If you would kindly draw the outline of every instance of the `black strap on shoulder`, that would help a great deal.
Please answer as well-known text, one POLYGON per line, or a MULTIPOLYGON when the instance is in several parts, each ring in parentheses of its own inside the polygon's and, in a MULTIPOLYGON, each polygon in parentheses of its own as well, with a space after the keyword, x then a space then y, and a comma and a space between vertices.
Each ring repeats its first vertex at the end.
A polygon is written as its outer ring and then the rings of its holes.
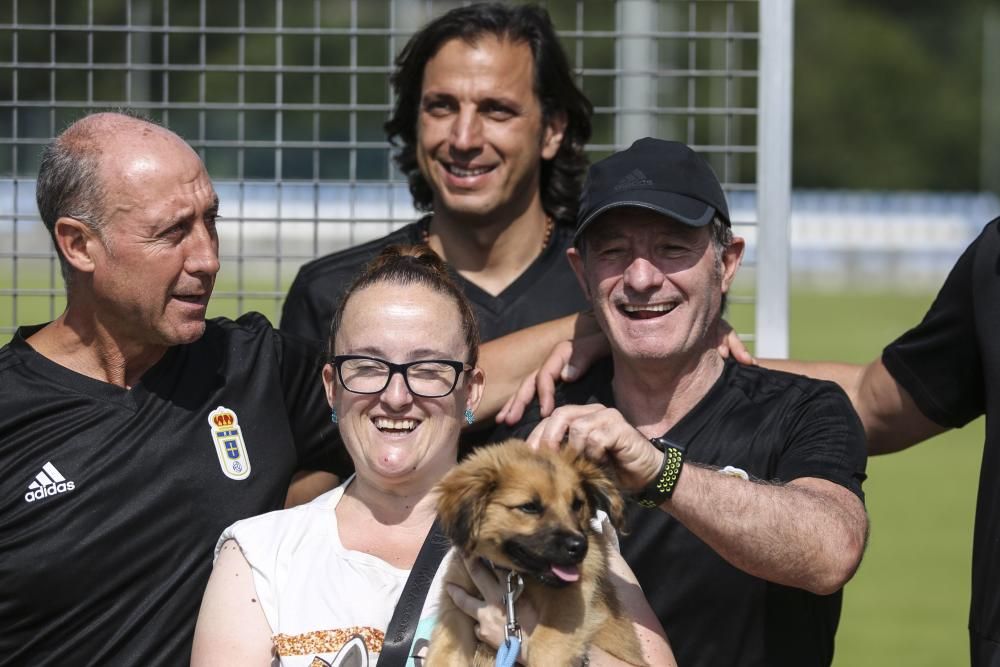
POLYGON ((408 577, 384 635, 383 646, 376 667, 405 667, 421 612, 431 583, 445 554, 450 546, 450 542, 444 535, 436 518, 420 550, 408 577))

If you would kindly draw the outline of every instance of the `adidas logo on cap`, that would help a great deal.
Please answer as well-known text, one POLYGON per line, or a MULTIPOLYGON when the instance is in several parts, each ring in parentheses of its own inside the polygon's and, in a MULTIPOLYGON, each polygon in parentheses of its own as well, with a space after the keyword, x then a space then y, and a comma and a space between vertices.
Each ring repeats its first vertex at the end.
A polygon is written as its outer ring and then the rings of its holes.
POLYGON ((614 191, 619 192, 630 189, 635 189, 653 187, 653 181, 646 176, 642 171, 636 168, 624 176, 614 187, 614 191))
POLYGON ((75 486, 74 481, 67 481, 51 462, 47 462, 28 486, 28 491, 24 496, 26 502, 33 502, 51 496, 74 490, 75 486))

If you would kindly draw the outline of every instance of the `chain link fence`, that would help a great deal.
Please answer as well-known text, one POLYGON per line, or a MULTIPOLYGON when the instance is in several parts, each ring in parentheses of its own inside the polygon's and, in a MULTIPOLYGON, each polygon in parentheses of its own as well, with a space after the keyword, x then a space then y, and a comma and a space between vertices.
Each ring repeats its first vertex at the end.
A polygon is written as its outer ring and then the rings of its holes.
MULTIPOLYGON (((88 111, 126 107, 143 112, 179 133, 201 154, 222 198, 220 228, 222 267, 210 313, 232 316, 253 308, 277 321, 283 297, 298 267, 306 260, 382 235, 416 217, 404 181, 394 167, 382 127, 393 102, 388 78, 396 52, 425 21, 461 3, 431 0, 6 0, 0 3, 0 334, 4 339, 19 325, 51 320, 65 307, 59 267, 34 205, 34 179, 42 147, 65 126, 88 111)), ((596 106, 590 159, 598 159, 644 135, 686 141, 708 157, 730 195, 737 232, 749 237, 751 249, 730 314, 744 331, 753 331, 753 305, 765 297, 758 288, 757 211, 762 24, 765 5, 791 0, 618 0, 551 0, 546 3, 583 90, 596 106)), ((769 297, 779 304, 785 300, 780 279, 769 297)))

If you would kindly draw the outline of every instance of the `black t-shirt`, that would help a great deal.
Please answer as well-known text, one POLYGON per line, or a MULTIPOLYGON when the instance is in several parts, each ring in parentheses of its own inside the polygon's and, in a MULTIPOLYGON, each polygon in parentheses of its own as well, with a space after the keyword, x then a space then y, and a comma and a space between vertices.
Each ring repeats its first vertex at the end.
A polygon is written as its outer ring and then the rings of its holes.
POLYGON ((972 666, 1000 665, 1000 484, 1000 440, 997 435, 1000 417, 1000 346, 996 342, 1000 328, 1000 217, 990 222, 959 259, 921 323, 884 349, 882 361, 897 383, 908 391, 925 416, 944 427, 959 427, 986 413, 986 434, 975 520, 970 625, 972 666))
POLYGON ((187 665, 195 622, 212 563, 213 548, 221 532, 234 521, 281 507, 293 472, 300 468, 339 470, 315 345, 279 334, 257 313, 233 321, 209 320, 204 336, 195 343, 174 347, 129 390, 80 375, 41 356, 25 341, 37 328, 22 328, 0 352, 0 574, 0 663, 26 665, 187 665))
MULTIPOLYGON (((491 295, 456 272, 451 274, 471 303, 479 325, 482 341, 488 341, 525 328, 584 310, 588 305, 565 255, 566 249, 572 245, 573 230, 567 226, 556 224, 550 241, 545 249, 526 270, 497 296, 491 295)), ((422 242, 422 230, 427 223, 427 218, 401 228, 379 239, 313 260, 301 268, 290 289, 283 308, 280 328, 306 338, 326 342, 332 317, 344 293, 358 272, 385 247, 395 244, 413 244, 422 242)))
MULTIPOLYGON (((658 510, 645 510, 630 502, 627 525, 629 533, 621 537, 622 553, 637 577, 651 605, 666 630, 679 664, 688 667, 805 667, 831 664, 841 605, 841 592, 825 597, 756 578, 732 566, 670 515, 658 510)), ((685 445, 687 460, 720 467, 735 466, 757 479, 786 482, 803 477, 823 478, 844 486, 863 499, 861 484, 865 477, 866 456, 863 429, 845 394, 834 384, 727 361, 722 375, 700 402, 667 433, 667 437, 685 445)), ((611 387, 613 364, 607 358, 577 382, 560 386, 556 404, 614 403, 611 387)), ((524 438, 538 420, 537 403, 515 433, 524 438)))

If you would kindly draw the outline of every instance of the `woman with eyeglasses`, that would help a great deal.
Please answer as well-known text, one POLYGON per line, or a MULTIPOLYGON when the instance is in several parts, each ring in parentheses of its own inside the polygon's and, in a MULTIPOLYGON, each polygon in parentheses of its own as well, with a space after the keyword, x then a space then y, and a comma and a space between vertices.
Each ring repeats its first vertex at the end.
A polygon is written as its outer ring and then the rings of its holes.
MULTIPOLYGON (((477 366, 478 332, 471 307, 437 255, 424 246, 387 248, 357 277, 343 299, 331 326, 329 362, 322 371, 331 411, 357 472, 345 483, 308 504, 237 522, 220 537, 215 566, 204 596, 195 635, 191 665, 375 665, 390 618, 435 518, 434 485, 457 463, 460 429, 472 421, 483 390, 484 375, 477 366)), ((637 628, 653 659, 670 653, 657 622, 633 579, 623 582, 625 605, 651 629, 637 628)), ((408 665, 417 665, 430 635, 446 563, 440 565, 415 620, 415 638, 405 651, 408 665)), ((476 603, 482 638, 497 645, 503 636, 503 617, 499 607, 499 583, 476 603)), ((602 655, 593 657, 592 664, 622 664, 602 655)))

